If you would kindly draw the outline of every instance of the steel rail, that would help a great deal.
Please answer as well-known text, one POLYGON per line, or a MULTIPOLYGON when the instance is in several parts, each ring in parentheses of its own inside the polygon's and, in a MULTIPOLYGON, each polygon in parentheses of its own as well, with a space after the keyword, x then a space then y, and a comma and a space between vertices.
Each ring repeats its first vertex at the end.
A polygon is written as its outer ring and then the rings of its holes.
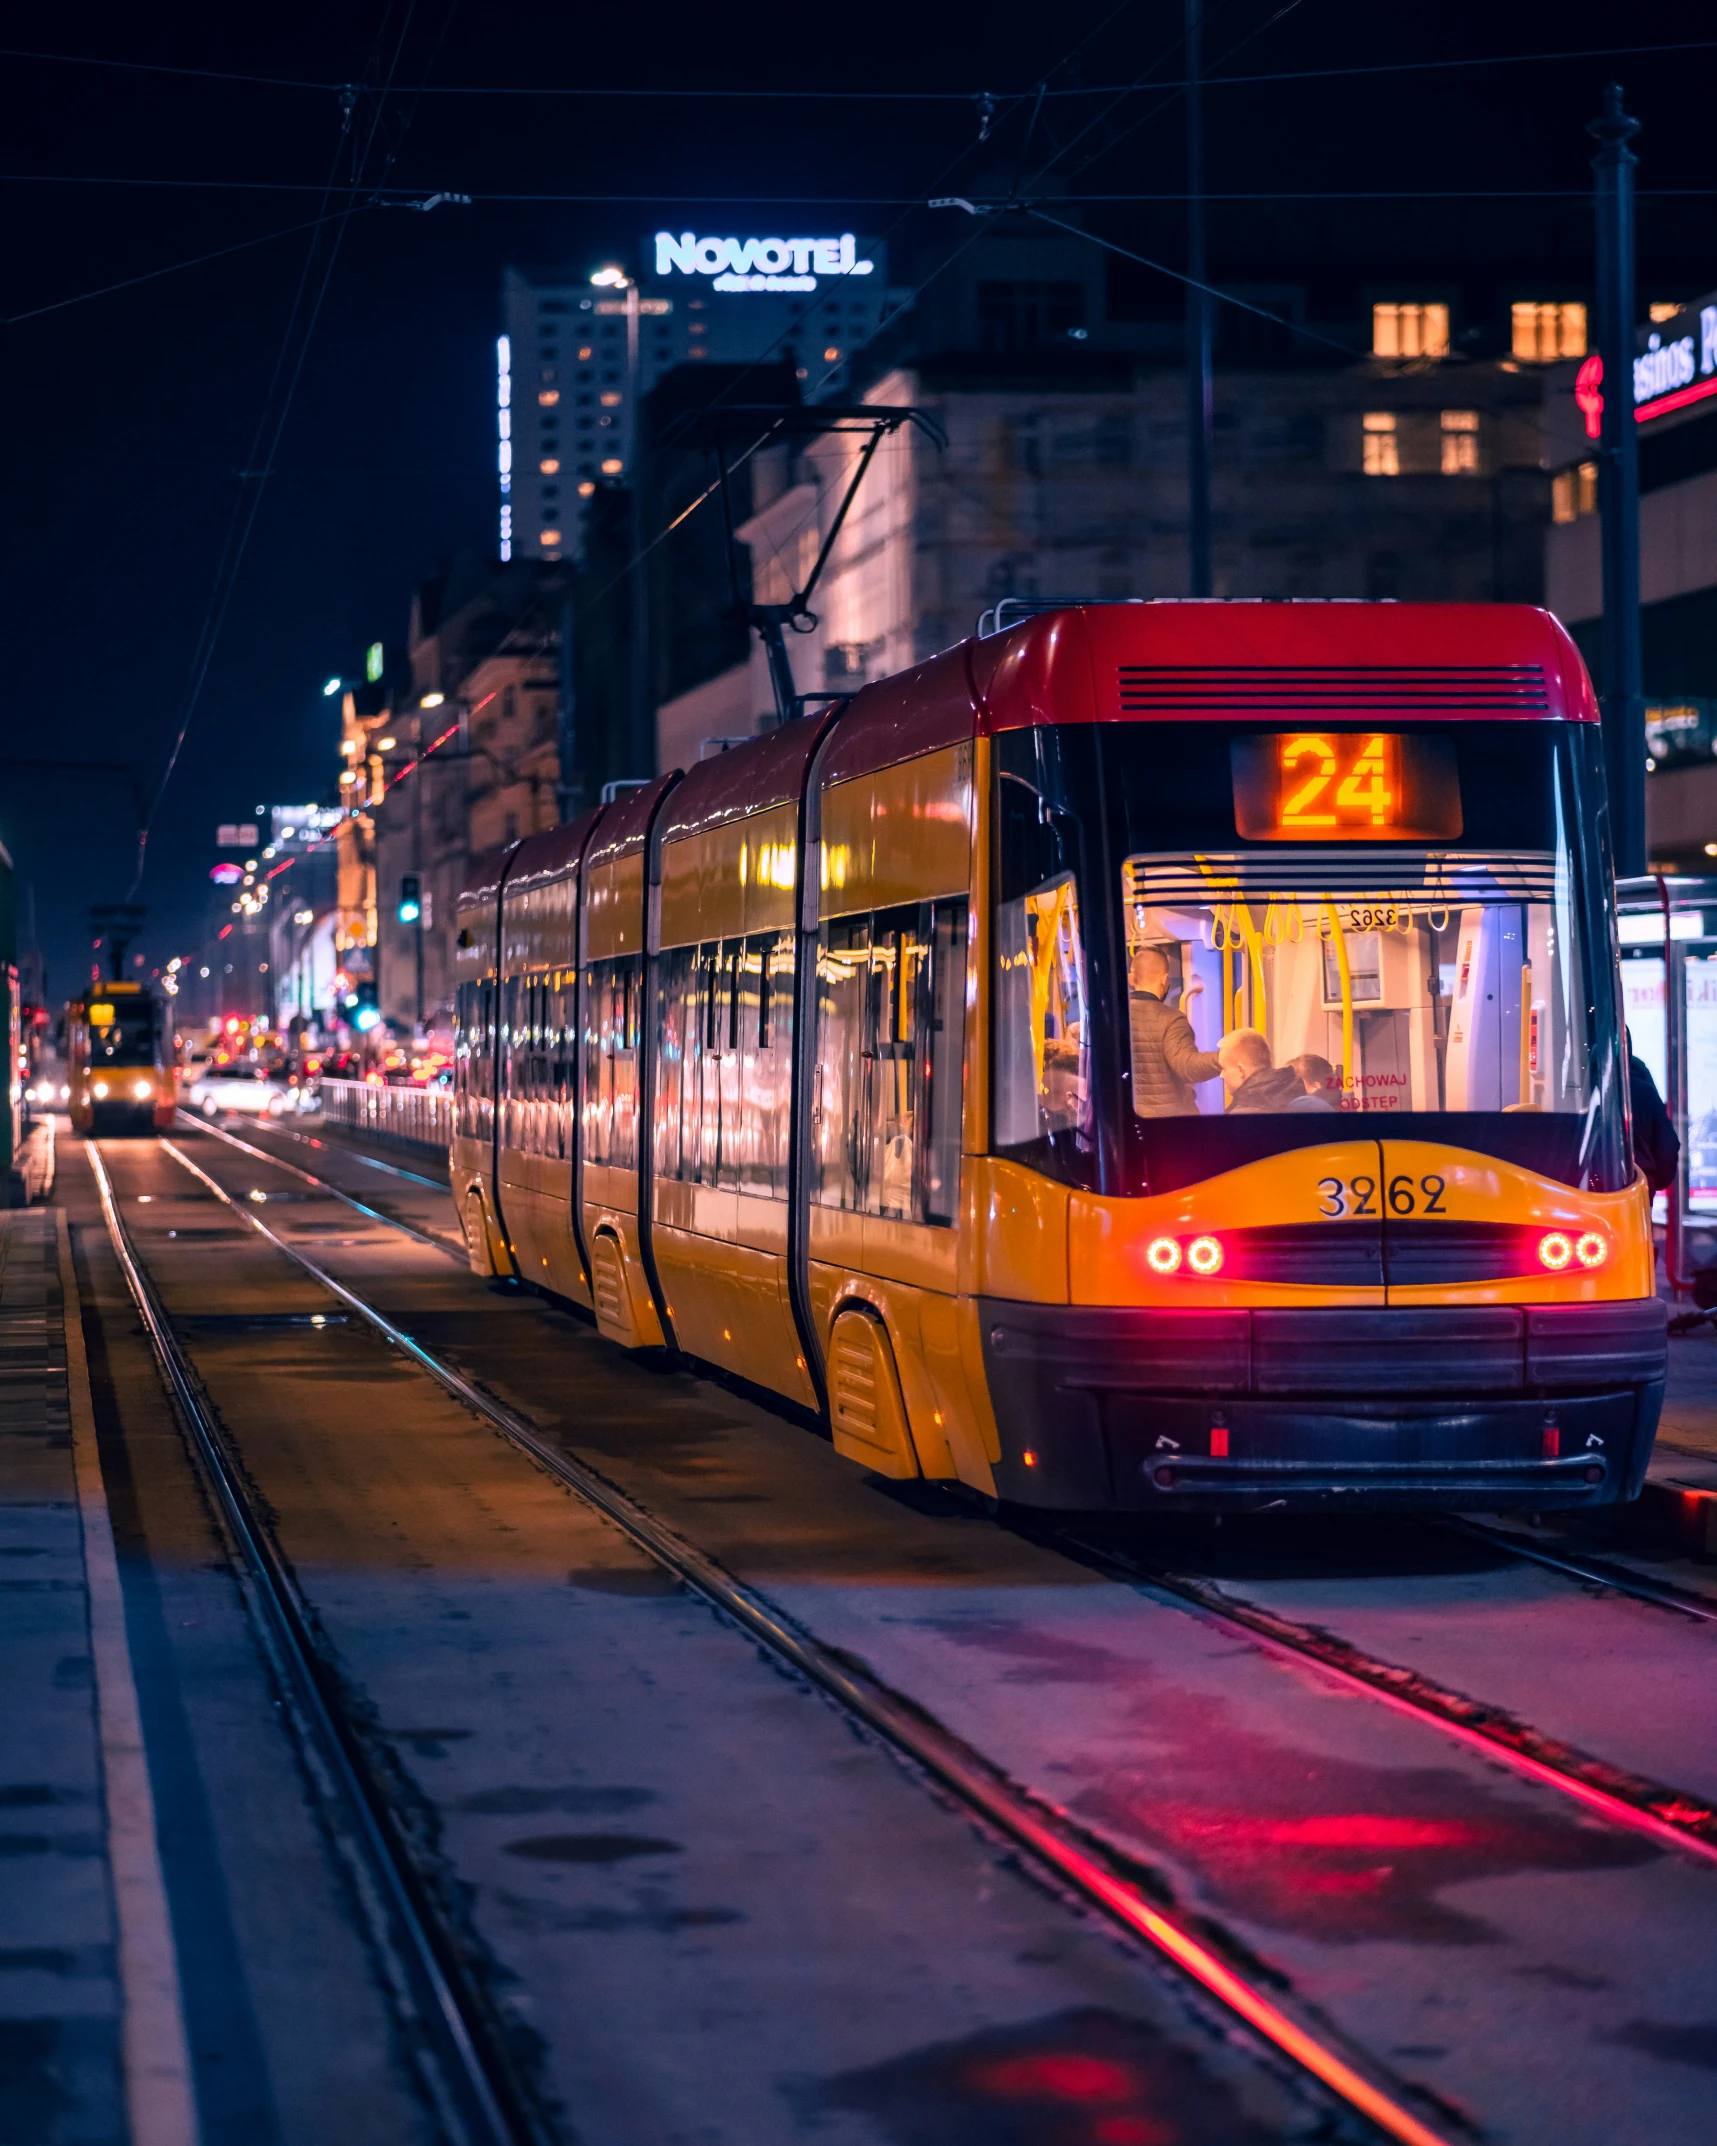
MULTIPOLYGON (((451 1188, 445 1181, 435 1179, 346 1147, 342 1143, 321 1139, 275 1122, 269 1122, 256 1128, 315 1147, 348 1154, 352 1160, 378 1171, 400 1177, 434 1190, 447 1191, 451 1188)), ((202 1130, 209 1122, 193 1116, 180 1105, 181 1113, 202 1130)))
MULTIPOLYGON (((1608 1821, 1700 1858, 1717 1862, 1717 1811, 1699 1798, 1623 1770, 1538 1731, 1507 1712, 1436 1684, 1402 1665, 1382 1661, 1325 1632, 1229 1595, 1214 1583, 1157 1567, 1062 1530, 1050 1530, 1050 1539, 1130 1584, 1150 1585, 1243 1628, 1280 1652, 1312 1661, 1331 1676, 1455 1738, 1538 1784, 1569 1796, 1608 1821)), ((1464 1518, 1455 1524, 1489 1544, 1576 1579, 1700 1620, 1717 1622, 1717 1608, 1611 1568, 1563 1558, 1464 1518)), ((273 1239, 339 1294, 345 1290, 294 1247, 273 1239)), ((196 1171, 230 1205, 258 1220, 212 1180, 196 1171)), ((363 1315, 392 1330, 354 1295, 347 1298, 363 1315)), ((578 1466, 558 1456, 546 1463, 557 1468, 578 1466)), ((437 1376, 457 1378, 422 1359, 437 1376)))
POLYGON ((1255 1986, 1186 1920, 1151 1903, 1140 1883, 1059 1811, 1042 1802, 911 1702, 814 1637, 587 1465, 557 1449, 535 1426, 440 1359, 235 1198, 170 1141, 161 1140, 164 1151, 265 1238, 464 1404, 745 1632, 842 1706, 1080 1898, 1169 1960, 1285 2057, 1401 2146, 1453 2146, 1455 2130, 1440 2131, 1406 2105, 1412 2091, 1323 2023, 1301 2019, 1287 2003, 1255 1986))
MULTIPOLYGON (((1437 1523, 1470 1535, 1493 1547, 1580 1581, 1700 1621, 1717 1623, 1717 1597, 1671 1587, 1600 1559, 1564 1555, 1522 1538, 1514 1530, 1488 1524, 1464 1514, 1437 1523)), ((443 1240, 361 1202, 326 1181, 281 1158, 254 1147, 221 1128, 182 1112, 193 1131, 210 1133, 256 1157, 299 1176, 375 1220, 439 1248, 458 1261, 465 1258, 464 1248, 450 1240, 443 1240)), ((450 1187, 350 1150, 352 1160, 402 1176, 437 1191, 450 1191, 450 1187)), ((283 1127, 268 1127, 282 1136, 314 1144, 307 1136, 283 1127)))
POLYGON ((1310 1663, 1336 1681, 1445 1734, 1538 1785, 1556 1790, 1612 1824, 1705 1861, 1717 1863, 1717 1813, 1708 1802, 1628 1772, 1543 1734, 1507 1712, 1435 1683, 1405 1666, 1371 1656, 1333 1634, 1233 1596, 1217 1584, 1146 1563, 1065 1530, 1047 1530, 1047 1539, 1111 1576, 1164 1593, 1245 1632, 1278 1655, 1310 1663))
POLYGON ((1520 1536, 1515 1530, 1490 1524, 1464 1515, 1443 1523, 1491 1546, 1569 1577, 1699 1621, 1717 1623, 1717 1598, 1655 1582, 1599 1558, 1587 1558, 1555 1551, 1520 1536))
POLYGON ((297 1177, 326 1195, 342 1202, 367 1218, 385 1224, 455 1260, 464 1268, 468 1265, 466 1248, 370 1206, 336 1186, 299 1166, 272 1154, 207 1121, 192 1119, 188 1121, 199 1132, 207 1133, 272 1167, 297 1177))
POLYGON ((552 2137, 513 2074, 499 2023, 492 2018, 415 1863, 396 1809, 342 1702, 336 1677, 323 1660, 294 1577, 255 1505, 131 1239, 97 1142, 84 1143, 111 1242, 178 1417, 241 1566, 280 1693, 309 1746, 306 1771, 339 1836, 355 1844, 362 1866, 360 1910, 394 1971, 390 1976, 417 2071, 445 2136, 468 2146, 540 2146, 552 2137))

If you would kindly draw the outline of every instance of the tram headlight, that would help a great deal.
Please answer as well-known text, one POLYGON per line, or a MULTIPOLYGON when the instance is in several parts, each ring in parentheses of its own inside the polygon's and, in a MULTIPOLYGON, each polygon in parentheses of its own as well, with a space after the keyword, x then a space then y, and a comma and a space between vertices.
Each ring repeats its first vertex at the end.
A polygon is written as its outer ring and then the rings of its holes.
POLYGON ((140 1101, 147 1100, 151 1097, 152 1091, 150 1083, 144 1080, 138 1080, 134 1085, 133 1093, 135 1098, 140 1101))
POLYGON ((1608 1249, 1607 1241, 1601 1233, 1594 1231, 1584 1232, 1576 1241, 1574 1248, 1576 1258, 1580 1266, 1588 1270, 1597 1268, 1606 1261, 1608 1249))
POLYGON ((1194 1273, 1207 1278, 1219 1272, 1223 1263, 1223 1252, 1219 1239, 1205 1235, 1194 1239, 1186 1250, 1187 1263, 1194 1273))
POLYGON ((92 1090, 93 1097, 98 1100, 105 1099, 108 1094, 108 1085, 106 1081, 99 1080, 93 1083, 92 1090))
POLYGON ((1565 1233, 1560 1231, 1551 1231, 1542 1237, 1538 1246, 1538 1256, 1542 1265, 1553 1272, 1559 1272, 1567 1268, 1576 1255, 1574 1241, 1565 1233))
POLYGON ((1181 1267, 1183 1254, 1180 1244, 1172 1237, 1160 1236, 1149 1241, 1145 1254, 1146 1262, 1153 1273, 1165 1276, 1175 1273, 1181 1267))

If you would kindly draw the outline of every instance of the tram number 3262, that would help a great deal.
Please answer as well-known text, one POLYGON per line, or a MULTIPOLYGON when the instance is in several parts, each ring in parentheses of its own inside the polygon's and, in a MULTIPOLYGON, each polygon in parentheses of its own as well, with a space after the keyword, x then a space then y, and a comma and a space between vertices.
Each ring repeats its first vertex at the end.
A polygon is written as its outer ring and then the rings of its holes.
MULTIPOLYGON (((1327 1218, 1377 1217, 1384 1211, 1378 1204, 1379 1180, 1363 1175, 1346 1181, 1330 1176, 1319 1181, 1320 1213, 1327 1218)), ((1390 1214, 1405 1217, 1417 1214, 1440 1215, 1447 1211, 1442 1204, 1447 1185, 1444 1177, 1433 1174, 1416 1179, 1404 1173, 1391 1178, 1382 1192, 1390 1214)))

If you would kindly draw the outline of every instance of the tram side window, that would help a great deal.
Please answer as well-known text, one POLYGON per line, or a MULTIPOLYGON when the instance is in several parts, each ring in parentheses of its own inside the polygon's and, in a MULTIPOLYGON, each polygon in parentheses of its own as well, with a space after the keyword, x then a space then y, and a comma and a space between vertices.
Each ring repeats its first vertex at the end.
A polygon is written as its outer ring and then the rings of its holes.
POLYGON ((458 1030, 455 1053, 456 1083, 461 1096, 459 1124, 466 1136, 479 1137, 486 1133, 485 1113, 492 1089, 494 985, 472 979, 460 985, 457 1003, 458 1030))
POLYGON ((818 1028, 812 1097, 813 1198, 821 1205, 913 1222, 947 1224, 954 1219, 959 1174, 968 904, 960 900, 904 907, 826 923, 819 937, 818 1028))
POLYGON ((1064 775, 1057 761, 1042 759, 1043 739, 1027 732, 1003 752, 1019 765, 1002 767, 998 790, 1000 828, 998 897, 995 918, 992 1127, 994 1147, 1053 1175, 1079 1183, 1088 1182, 1096 1144, 1087 948, 1090 921, 1082 911, 1080 876, 1084 822, 1061 802, 1064 775))
POLYGON ((585 1154, 592 1163, 629 1168, 637 1165, 638 1048, 640 1036, 642 987, 639 956, 628 956, 594 963, 587 973, 584 1094, 585 1154))
POLYGON ((658 1176, 774 1198, 786 1197, 792 1057, 793 949, 788 935, 764 934, 664 951, 658 971, 655 1166, 658 1176))

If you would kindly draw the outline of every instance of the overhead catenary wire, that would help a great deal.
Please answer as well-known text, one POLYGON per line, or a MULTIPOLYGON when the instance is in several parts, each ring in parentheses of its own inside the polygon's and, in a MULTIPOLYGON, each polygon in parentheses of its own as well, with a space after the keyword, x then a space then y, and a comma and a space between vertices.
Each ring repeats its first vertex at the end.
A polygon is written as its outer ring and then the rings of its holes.
POLYGON ((346 212, 341 210, 227 245, 7 316, 0 316, 0 326, 13 326, 123 291, 264 245, 314 230, 346 212))
MULTIPOLYGON (((690 194, 657 192, 522 191, 358 185, 326 187, 318 182, 96 174, 0 172, 0 184, 74 185, 122 188, 345 195, 362 205, 383 208, 431 208, 444 202, 467 206, 500 205, 633 206, 664 208, 743 207, 799 210, 876 208, 909 211, 931 205, 930 194, 839 195, 690 194)), ((1208 190, 1201 197, 1210 202, 1311 202, 1565 200, 1590 203, 1591 188, 1466 187, 1417 189, 1411 188, 1208 190)), ((1096 192, 1056 197, 1071 206, 1177 204, 1188 199, 1183 189, 1096 192)), ((1706 199, 1717 195, 1714 187, 1636 188, 1636 200, 1706 199)), ((1147 82, 1141 86, 1154 90, 1166 85, 1147 82)))
MULTIPOLYGON (((339 216, 327 218, 335 227, 312 292, 320 235, 313 236, 300 274, 246 466, 245 486, 235 505, 194 653, 179 724, 139 830, 135 869, 126 900, 134 900, 146 871, 149 835, 179 761, 204 686, 332 278, 357 201, 349 195, 339 216)), ((376 145, 415 12, 416 0, 407 0, 353 167, 354 178, 361 179, 376 145)), ((355 89, 342 98, 342 125, 330 165, 330 185, 350 139, 359 96, 355 89)), ((445 37, 457 0, 450 0, 436 48, 445 37)), ((392 164, 396 149, 387 150, 382 175, 392 164)), ((377 46, 387 32, 385 14, 377 46)))
MULTIPOLYGON (((972 106, 987 97, 993 99, 999 116, 1041 97, 1067 99, 1108 97, 1128 85, 1079 85, 1043 90, 1037 84, 1009 91, 976 89, 900 90, 821 83, 801 87, 637 85, 422 85, 415 94, 429 98, 559 98, 597 101, 626 100, 933 103, 972 106)), ((1206 78, 1204 88, 1253 86, 1355 77, 1639 57, 1717 50, 1717 39, 1384 62, 1206 78)), ((0 58, 329 95, 350 86, 333 81, 181 66, 168 63, 0 47, 0 58)), ((1180 90, 1186 82, 1162 81, 1155 87, 1180 90)))

